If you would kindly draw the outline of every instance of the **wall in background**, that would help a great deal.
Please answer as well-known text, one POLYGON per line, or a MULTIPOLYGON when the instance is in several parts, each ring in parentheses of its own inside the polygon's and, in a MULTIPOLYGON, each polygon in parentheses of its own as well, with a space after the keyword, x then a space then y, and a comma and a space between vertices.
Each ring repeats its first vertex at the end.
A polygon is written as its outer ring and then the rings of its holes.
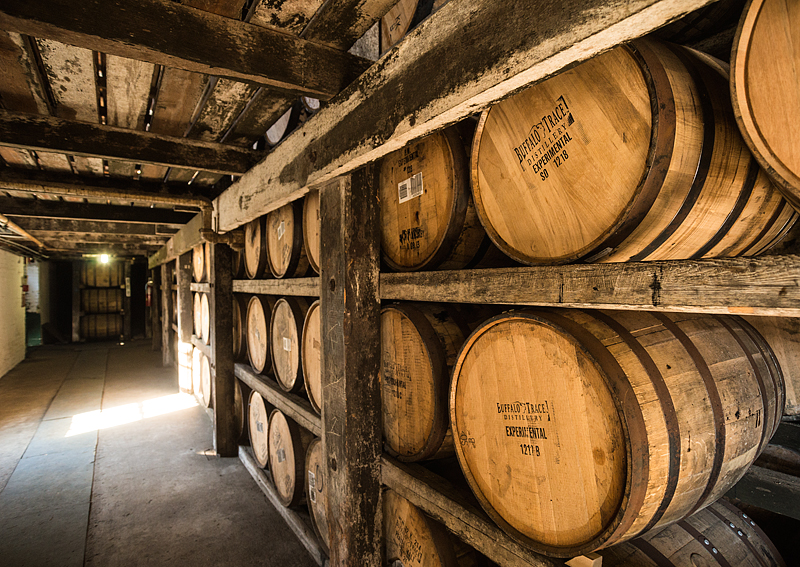
POLYGON ((26 350, 25 343, 25 308, 22 302, 22 278, 25 270, 24 259, 8 252, 0 250, 0 377, 4 375, 11 369, 24 359, 26 350))

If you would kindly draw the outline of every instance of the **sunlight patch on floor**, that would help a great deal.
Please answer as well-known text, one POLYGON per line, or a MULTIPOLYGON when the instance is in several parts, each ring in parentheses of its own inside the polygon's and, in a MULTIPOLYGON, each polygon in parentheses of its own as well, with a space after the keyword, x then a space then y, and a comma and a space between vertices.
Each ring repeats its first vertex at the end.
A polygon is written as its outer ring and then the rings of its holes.
POLYGON ((71 424, 66 436, 67 437, 135 422, 145 419, 195 407, 199 405, 194 396, 184 393, 177 393, 160 397, 106 409, 82 413, 73 416, 71 424))

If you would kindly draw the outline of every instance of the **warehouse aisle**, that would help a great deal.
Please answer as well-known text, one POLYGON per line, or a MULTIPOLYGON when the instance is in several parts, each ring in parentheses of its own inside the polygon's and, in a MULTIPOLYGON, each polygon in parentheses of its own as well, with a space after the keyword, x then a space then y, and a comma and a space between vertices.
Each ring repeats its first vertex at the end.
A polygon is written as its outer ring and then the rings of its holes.
POLYGON ((178 393, 174 369, 161 367, 161 353, 151 351, 149 340, 120 345, 108 344, 40 348, 0 381, 0 564, 7 566, 114 566, 157 565, 183 566, 250 565, 311 567, 315 563, 268 503, 238 459, 220 459, 212 454, 211 424, 205 410, 189 395, 178 393))

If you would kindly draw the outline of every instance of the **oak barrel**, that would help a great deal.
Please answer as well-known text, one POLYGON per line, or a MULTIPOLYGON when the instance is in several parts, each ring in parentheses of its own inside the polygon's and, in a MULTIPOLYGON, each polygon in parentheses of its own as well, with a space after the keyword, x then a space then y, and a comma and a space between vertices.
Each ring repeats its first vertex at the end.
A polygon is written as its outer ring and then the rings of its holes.
POLYGON ((305 276, 309 268, 309 263, 303 247, 303 202, 298 200, 268 213, 266 220, 267 263, 273 276, 277 278, 288 278, 305 276))
POLYGON ((327 491, 326 468, 323 446, 320 438, 315 438, 309 443, 306 453, 305 467, 306 473, 306 484, 307 504, 312 525, 318 537, 319 543, 326 555, 330 555, 329 548, 330 537, 327 516, 327 491))
POLYGON ((391 489, 386 489, 382 497, 383 504, 384 536, 388 566, 396 565, 399 560, 403 567, 460 567, 452 537, 445 528, 430 518, 410 502, 391 489))
POLYGON ((751 0, 742 17, 734 41, 731 60, 731 92, 736 121, 747 144, 757 160, 792 204, 800 211, 800 118, 797 111, 800 106, 800 39, 797 35, 800 19, 796 4, 782 0, 751 0))
POLYGON ((800 319, 787 317, 772 317, 754 316, 745 318, 768 342, 777 359, 783 373, 786 395, 784 414, 793 416, 800 415, 800 319))
POLYGON ((245 225, 244 269, 246 276, 250 279, 258 279, 267 275, 267 255, 266 232, 266 217, 262 216, 250 222, 245 225))
POLYGON ((300 120, 300 106, 297 102, 292 104, 278 120, 272 124, 265 134, 265 138, 269 147, 274 147, 283 139, 296 128, 300 120))
POLYGON ((80 324, 81 336, 86 339, 101 339, 118 338, 122 335, 123 317, 120 313, 107 313, 105 314, 89 314, 85 315, 80 318, 80 324))
POLYGON ((305 458, 308 445, 313 440, 313 434, 300 427, 279 410, 275 409, 270 413, 268 437, 269 463, 278 498, 284 506, 291 507, 301 503, 305 493, 305 458))
POLYGON ((470 332, 455 320, 444 306, 404 303, 387 306, 381 312, 381 366, 382 416, 384 440, 390 453, 401 461, 410 462, 451 455, 453 451, 453 440, 447 407, 451 370, 459 349, 470 332))
POLYGON ((201 392, 202 385, 201 384, 201 358, 203 354, 198 348, 194 347, 192 349, 192 392, 198 395, 202 395, 201 392))
POLYGON ((241 279, 245 276, 244 257, 244 248, 239 250, 232 250, 232 269, 233 279, 237 280, 241 279))
POLYGON ((726 78, 683 47, 642 40, 609 51, 503 101, 482 114, 473 144, 472 161, 473 196, 482 223, 496 245, 514 259, 527 264, 553 264, 578 260, 608 262, 750 256, 763 252, 783 237, 798 217, 753 159, 735 127, 726 78))
POLYGON ((250 395, 248 407, 248 431, 254 457, 256 461, 261 468, 267 468, 269 463, 268 429, 269 417, 268 411, 262 396, 257 391, 252 391, 250 395))
POLYGON ((206 243, 200 243, 193 248, 192 253, 192 274, 195 282, 202 282, 206 281, 207 275, 207 261, 206 257, 207 247, 206 243))
POLYGON ((81 290, 81 309, 86 313, 109 313, 118 312, 123 309, 123 290, 118 288, 85 288, 81 290))
POLYGON ((210 344, 211 340, 210 331, 210 312, 208 294, 204 293, 200 293, 200 309, 201 319, 200 324, 201 328, 202 338, 206 344, 210 344))
POLYGON ((303 242, 305 253, 311 268, 318 274, 320 273, 319 263, 320 251, 321 216, 320 215, 320 194, 318 190, 310 192, 305 196, 303 206, 303 242))
POLYGON ((564 309, 509 312, 491 319, 475 330, 461 349, 453 373, 450 397, 451 420, 458 459, 472 490, 491 517, 515 539, 537 551, 559 557, 574 556, 629 540, 650 530, 687 517, 718 499, 743 476, 778 426, 784 403, 783 380, 771 349, 761 335, 738 317, 688 314, 564 309))
POLYGON ((210 360, 205 354, 201 353, 200 356, 200 393, 204 406, 208 408, 212 406, 213 392, 212 377, 210 364, 210 360))
POLYGON ((393 270, 406 271, 429 269, 459 269, 471 267, 482 259, 491 245, 480 223, 470 194, 468 164, 462 141, 456 128, 452 127, 415 141, 383 158, 380 169, 381 233, 381 247, 384 262, 393 270))
POLYGON ((202 310, 201 293, 193 293, 193 320, 194 334, 199 339, 203 338, 202 310))
POLYGON ((90 287, 119 287, 124 284, 124 270, 122 262, 111 262, 104 264, 94 261, 84 261, 81 266, 80 283, 85 286, 90 287))
POLYGON ((233 298, 232 323, 233 329, 233 357, 235 361, 242 361, 247 360, 246 316, 249 299, 249 295, 234 293, 233 298))
POLYGON ((399 0, 383 17, 380 22, 380 53, 383 54, 399 42, 409 31, 430 14, 433 4, 433 0, 399 0))
POLYGON ((656 530, 642 537, 601 552, 603 567, 679 567, 718 566, 727 565, 733 567, 786 567, 784 560, 769 538, 750 517, 726 501, 722 499, 684 520, 660 530, 656 530))
POLYGON ((309 305, 307 299, 294 297, 286 297, 277 300, 272 310, 270 325, 270 348, 272 355, 272 364, 275 377, 280 387, 287 392, 299 392, 304 386, 300 352, 302 335, 305 318, 309 305))
POLYGON ((234 412, 237 436, 239 444, 245 444, 249 442, 248 421, 249 421, 248 410, 248 404, 250 395, 252 390, 249 386, 237 379, 235 380, 234 401, 234 412))
POLYGON ((305 388, 311 405, 317 414, 321 415, 323 400, 322 392, 321 345, 321 317, 320 300, 316 300, 308 309, 303 326, 301 346, 301 363, 305 388))
POLYGON ((246 320, 246 330, 248 359, 252 368, 259 374, 268 374, 272 372, 271 353, 269 335, 269 326, 275 299, 271 297, 260 295, 255 295, 250 298, 247 309, 246 320))

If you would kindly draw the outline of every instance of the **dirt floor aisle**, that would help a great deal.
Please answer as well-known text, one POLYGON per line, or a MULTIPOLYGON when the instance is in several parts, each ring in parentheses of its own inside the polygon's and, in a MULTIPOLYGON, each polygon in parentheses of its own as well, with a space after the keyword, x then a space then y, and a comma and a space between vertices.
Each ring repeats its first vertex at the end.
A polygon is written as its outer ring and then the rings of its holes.
POLYGON ((149 340, 124 345, 102 344, 71 347, 42 347, 0 380, 0 564, 10 566, 175 566, 257 565, 289 567, 315 566, 310 556, 272 508, 238 459, 220 459, 212 454, 211 424, 206 412, 192 396, 178 393, 176 371, 161 366, 161 354, 151 351, 149 340))

